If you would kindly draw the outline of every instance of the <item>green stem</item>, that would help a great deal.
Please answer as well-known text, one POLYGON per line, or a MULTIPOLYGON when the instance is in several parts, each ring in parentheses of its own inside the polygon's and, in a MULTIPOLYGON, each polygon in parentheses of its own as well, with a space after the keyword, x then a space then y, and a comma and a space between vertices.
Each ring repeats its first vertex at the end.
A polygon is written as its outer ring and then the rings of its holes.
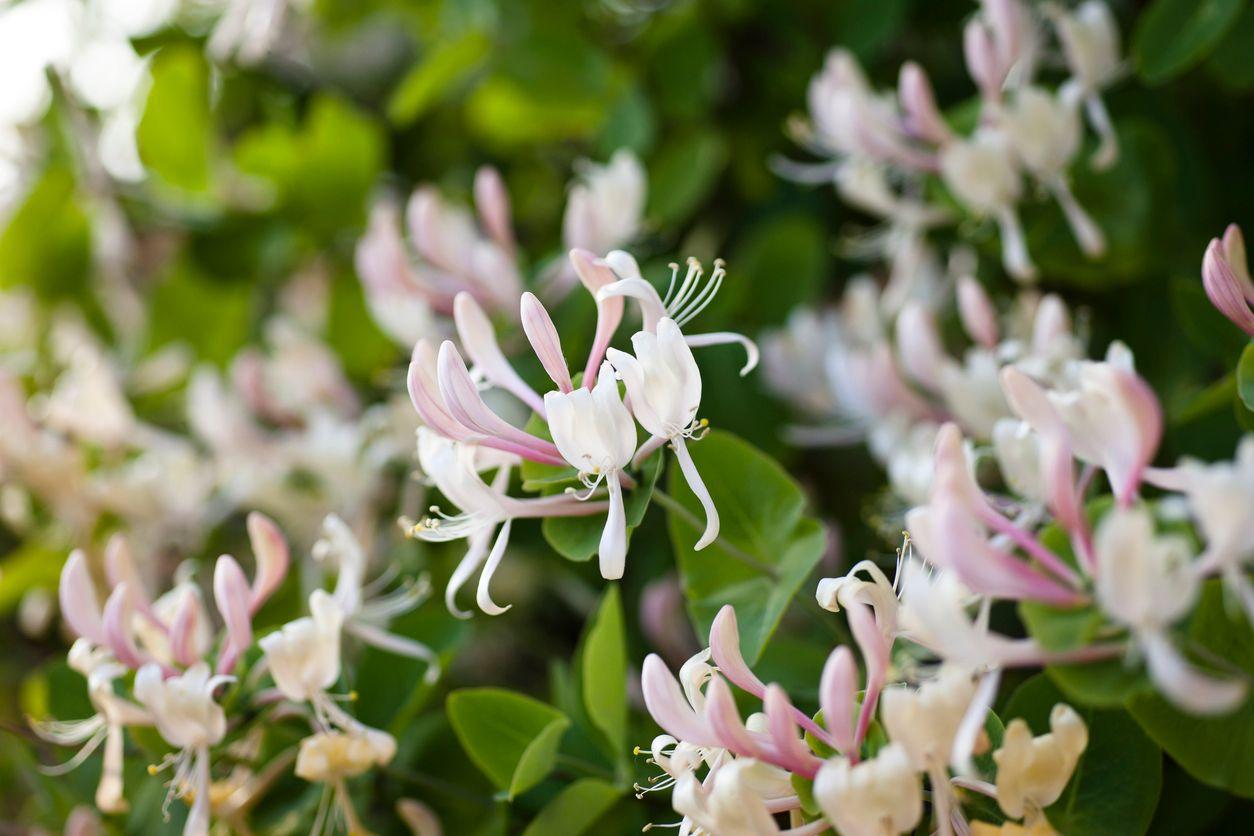
MULTIPOLYGON (((730 556, 759 572, 768 576, 773 580, 779 580, 779 573, 774 567, 761 561, 733 544, 720 535, 713 542, 730 556)), ((654 488, 653 496, 668 512, 673 514, 699 534, 705 529, 701 520, 680 502, 662 490, 654 488)))

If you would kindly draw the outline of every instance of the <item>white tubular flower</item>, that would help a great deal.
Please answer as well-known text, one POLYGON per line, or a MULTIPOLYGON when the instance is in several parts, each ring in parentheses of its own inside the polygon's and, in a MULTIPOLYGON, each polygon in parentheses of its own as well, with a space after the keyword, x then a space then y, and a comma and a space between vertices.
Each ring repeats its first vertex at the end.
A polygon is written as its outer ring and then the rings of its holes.
POLYGON ((1064 213, 1080 247, 1090 257, 1100 256, 1105 250, 1106 243, 1103 232, 1076 200, 1069 186, 1066 171, 1081 144, 1082 133, 1078 110, 1081 91, 1072 84, 1060 89, 1055 96, 1038 87, 1028 87, 1019 91, 1004 116, 1005 127, 1016 152, 1024 167, 1054 195, 1064 213))
POLYGON ((1050 715, 1051 732, 1034 738, 1025 721, 1017 717, 1007 725, 1002 745, 993 755, 997 768, 996 786, 998 803, 1007 816, 1016 819, 1023 818, 1029 827, 1042 815, 1044 809, 1058 800, 1088 743, 1088 731, 1083 721, 1071 707, 1061 703, 1054 706, 1050 715))
POLYGON ((846 758, 835 758, 826 762, 816 776, 813 788, 815 801, 843 836, 880 836, 912 831, 921 819, 923 811, 922 787, 918 773, 904 747, 895 741, 881 749, 873 759, 854 765, 846 758))
MULTIPOLYGON (((708 787, 692 773, 685 774, 676 783, 672 800, 673 808, 701 832, 726 836, 771 836, 781 833, 760 787, 754 779, 760 765, 756 760, 749 758, 736 758, 711 773, 708 787)), ((767 783, 769 789, 779 792, 778 780, 767 783)), ((790 787, 783 791, 790 795, 790 787)))
POLYGON ((952 142, 940 151, 940 172, 944 181, 958 199, 975 214, 993 216, 998 223, 1002 240, 1002 257, 1005 268, 1016 279, 1026 281, 1035 277, 1035 268, 1030 259, 1016 207, 1022 192, 1022 181, 1008 136, 1003 131, 983 127, 968 138, 952 142))
POLYGON ((1172 643, 1167 629, 1191 610, 1198 594, 1199 576, 1193 564, 1190 544, 1182 535, 1156 535, 1152 515, 1143 507, 1115 508, 1099 523, 1093 540, 1096 559, 1095 592, 1099 604, 1109 617, 1130 629, 1145 658, 1150 677, 1167 698, 1184 709, 1197 714, 1222 713, 1233 709, 1244 700, 1247 688, 1245 682, 1214 678, 1196 670, 1172 643))
POLYGON ((340 673, 340 643, 343 612, 333 597, 322 590, 314 590, 309 599, 310 615, 285 624, 281 629, 262 638, 259 642, 276 685, 285 697, 294 701, 315 703, 338 680, 340 673))
POLYGON ((223 710, 212 698, 217 687, 234 679, 228 676, 211 676, 208 666, 202 662, 194 665, 181 674, 164 679, 160 666, 154 663, 144 665, 136 675, 133 690, 137 699, 150 713, 161 736, 180 751, 167 757, 160 767, 149 767, 152 774, 170 765, 175 769, 166 801, 167 806, 172 798, 192 795, 194 799, 184 830, 184 836, 204 836, 208 833, 210 813, 210 773, 209 750, 223 739, 226 729, 226 719, 223 710))
POLYGON ((607 358, 624 382, 635 418, 653 437, 669 441, 687 481, 706 512, 706 529, 694 548, 703 549, 717 538, 719 529, 719 514, 684 443, 706 425, 695 420, 701 397, 701 376, 691 351, 675 320, 663 316, 658 322, 656 333, 641 331, 631 337, 635 356, 612 348, 607 350, 607 358))
POLYGON ((359 732, 344 732, 332 730, 319 732, 301 741, 295 767, 296 775, 309 782, 335 784, 364 773, 372 767, 386 765, 395 754, 395 745, 380 737, 377 731, 372 735, 359 732))
POLYGON ((620 149, 614 153, 606 165, 598 165, 586 160, 576 164, 577 182, 571 187, 563 219, 563 242, 566 249, 580 248, 601 254, 622 247, 637 237, 642 227, 647 181, 643 166, 630 150, 620 149))
POLYGON ((1087 0, 1071 13, 1054 3, 1045 4, 1045 12, 1053 21, 1073 78, 1083 91, 1086 111, 1090 123, 1100 139, 1100 144, 1092 159, 1093 166, 1099 170, 1108 168, 1117 161, 1118 145, 1109 114, 1099 94, 1102 89, 1116 80, 1122 71, 1120 36, 1118 26, 1108 5, 1100 0, 1087 0))
POLYGON ((636 430, 631 414, 622 401, 610 362, 603 362, 595 385, 591 391, 582 386, 570 392, 551 391, 543 397, 553 440, 565 459, 578 470, 590 493, 604 480, 609 493, 609 510, 599 549, 601 575, 608 580, 621 578, 624 570, 627 542, 625 510, 620 475, 636 451, 636 430))
POLYGON ((130 807, 123 794, 124 726, 152 726, 152 718, 144 709, 114 694, 113 682, 127 672, 125 667, 117 662, 107 650, 94 647, 88 639, 79 638, 72 646, 68 655, 68 665, 87 678, 88 696, 97 713, 88 719, 73 721, 34 721, 32 725, 36 733, 45 740, 64 746, 83 744, 80 749, 66 764, 42 769, 46 774, 55 775, 65 774, 82 763, 103 743, 105 748, 101 776, 95 796, 96 806, 103 812, 113 814, 126 812, 130 807))
POLYGON ((923 771, 943 769, 949 761, 955 735, 975 693, 975 684, 969 674, 958 666, 942 666, 936 677, 920 685, 917 689, 901 686, 886 689, 881 696, 881 719, 891 741, 902 745, 916 769, 923 771))

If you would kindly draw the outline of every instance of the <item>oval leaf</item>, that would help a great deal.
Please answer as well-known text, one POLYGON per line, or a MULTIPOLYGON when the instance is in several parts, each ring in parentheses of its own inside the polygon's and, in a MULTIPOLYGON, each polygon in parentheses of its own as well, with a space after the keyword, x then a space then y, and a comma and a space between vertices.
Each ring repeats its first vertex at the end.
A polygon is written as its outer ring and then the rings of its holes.
POLYGON ((496 786, 512 798, 535 785, 551 771, 561 737, 571 722, 562 712, 532 698, 503 689, 489 688, 455 690, 447 699, 448 717, 459 740, 471 759, 496 786))

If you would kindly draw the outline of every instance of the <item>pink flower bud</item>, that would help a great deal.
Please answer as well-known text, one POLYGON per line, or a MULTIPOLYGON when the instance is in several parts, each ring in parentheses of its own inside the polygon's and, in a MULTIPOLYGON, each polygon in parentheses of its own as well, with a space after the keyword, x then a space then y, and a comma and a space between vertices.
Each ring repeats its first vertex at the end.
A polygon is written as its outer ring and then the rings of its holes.
MULTIPOLYGON (((571 392, 573 388, 568 368, 563 355, 559 336, 550 316, 544 306, 534 294, 527 292, 521 296, 520 311, 523 328, 528 340, 546 372, 561 392, 571 392)), ((589 389, 595 383, 595 379, 585 381, 589 389)))
MULTIPOLYGON (((1207 247, 1202 264, 1202 278, 1205 291, 1212 304, 1225 316, 1250 336, 1254 338, 1254 314, 1251 310, 1251 299, 1245 294, 1248 288, 1244 286, 1241 274, 1227 258, 1224 245, 1217 239, 1213 239, 1207 247)), ((1234 238, 1234 250, 1243 249, 1243 245, 1237 245, 1234 238)))
POLYGON ((958 280, 957 289, 958 310, 964 328, 974 341, 989 349, 995 349, 999 340, 999 329, 996 309, 980 283, 971 276, 963 276, 958 280))
POLYGON ((254 614, 282 583, 288 571, 290 560, 288 544, 279 528, 269 517, 254 511, 248 515, 246 525, 251 546, 256 563, 256 568, 249 601, 249 613, 254 614))
POLYGON ((74 633, 98 645, 103 645, 107 643, 103 622, 94 587, 86 562, 85 554, 80 550, 75 550, 69 556, 62 570, 59 585, 59 599, 62 616, 74 633))
POLYGON ((515 244, 511 222, 511 211, 509 198, 500 173, 492 166, 482 166, 476 171, 473 188, 475 205, 484 229, 492 240, 508 253, 514 252, 515 244))
POLYGON ((906 62, 901 69, 899 79, 899 97, 908 130, 914 135, 937 145, 943 145, 952 138, 952 134, 937 105, 932 87, 925 71, 915 62, 906 62))

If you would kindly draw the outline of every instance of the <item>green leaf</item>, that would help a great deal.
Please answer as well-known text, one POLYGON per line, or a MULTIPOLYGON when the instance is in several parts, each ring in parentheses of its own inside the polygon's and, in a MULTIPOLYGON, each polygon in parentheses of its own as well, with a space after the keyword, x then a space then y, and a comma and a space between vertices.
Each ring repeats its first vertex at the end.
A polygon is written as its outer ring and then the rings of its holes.
POLYGON ((675 139, 661 149, 650 167, 647 216, 659 226, 676 223, 684 220, 693 212, 712 190, 729 158, 727 142, 715 131, 697 131, 675 139))
POLYGON ((210 110, 208 69, 201 51, 189 44, 171 46, 161 49, 152 60, 152 85, 136 135, 140 157, 145 166, 168 185, 189 192, 205 192, 210 184, 210 142, 213 132, 210 110))
MULTIPOLYGON (((1129 710, 1145 731, 1194 777, 1203 782, 1246 797, 1254 797, 1254 701, 1248 697, 1241 708, 1229 714, 1217 716, 1197 716, 1181 711, 1156 694, 1146 693, 1129 702, 1129 710)), ((1250 677, 1254 675, 1254 630, 1235 608, 1231 612, 1225 605, 1223 587, 1217 579, 1205 583, 1202 595, 1190 621, 1187 634, 1192 645, 1205 649, 1208 656, 1224 660, 1240 668, 1250 677)))
POLYGON ((403 127, 413 123, 430 107, 471 75, 485 61, 492 43, 481 33, 472 30, 459 38, 437 43, 411 68, 390 97, 387 107, 388 118, 396 125, 403 127))
MULTIPOLYGON (((589 560, 597 553, 605 521, 603 516, 598 514, 584 517, 548 517, 543 520, 541 529, 546 541, 560 554, 571 561, 584 562, 589 560)), ((637 476, 638 486, 625 492, 625 514, 629 541, 633 531, 643 520, 664 462, 663 452, 659 451, 643 463, 637 476)), ((550 484, 562 485, 561 476, 554 475, 550 484)))
POLYGON ((28 541, 21 544, 0 561, 0 573, 4 577, 0 587, 0 615, 7 615, 15 609, 27 592, 36 589, 45 590, 48 594, 55 595, 61 568, 65 554, 64 550, 46 547, 35 541, 28 541))
POLYGON ((626 753, 627 699, 626 669, 627 665, 625 630, 620 594, 617 584, 608 584, 600 606, 590 622, 582 644, 581 657, 582 692, 587 713, 592 722, 606 737, 610 744, 613 756, 617 761, 626 753))
POLYGON ((485 143, 508 148, 521 145, 558 142, 575 139, 587 139, 595 133, 605 119, 605 103, 593 100, 565 100, 558 97, 541 97, 532 89, 511 79, 497 76, 486 80, 477 86, 466 105, 466 117, 473 132, 485 143))
POLYGON ((74 178, 67 169, 51 166, 33 187, 23 203, 9 219, 0 236, 0 287, 26 286, 43 297, 86 296, 84 289, 90 267, 91 253, 90 230, 86 215, 77 199, 74 178))
MULTIPOLYGON (((1120 659, 1109 659, 1090 663, 1046 666, 1046 672, 1072 699, 1088 705, 1119 708, 1131 696, 1147 686, 1147 681, 1139 666, 1130 668, 1120 659)), ((1103 615, 1093 607, 1059 608, 1031 601, 1021 601, 1018 610, 1028 632, 1045 649, 1051 651, 1071 651, 1088 646, 1098 638, 1105 625, 1103 615)))
MULTIPOLYGON (((1103 710, 1073 705, 1088 727, 1089 743, 1071 779, 1058 800, 1045 811, 1050 824, 1059 832, 1074 836, 1117 834, 1144 834, 1148 829, 1158 802, 1162 779, 1162 759, 1160 750, 1125 712, 1118 710, 1103 710)), ((1038 674, 1025 681, 1012 695, 1003 714, 1008 726, 1012 718, 1022 718, 1036 735, 1049 732, 1049 714, 1055 704, 1068 700, 1046 676, 1038 674)))
POLYGON ((1237 390, 1241 401, 1247 409, 1254 410, 1254 342, 1250 342, 1242 351, 1237 368, 1237 390))
POLYGON ((622 790, 607 782, 594 778, 583 778, 571 784, 549 802, 523 832, 523 836, 578 836, 589 831, 599 818, 606 813, 623 794, 622 790))
POLYGON ((448 717, 456 735, 471 759, 510 800, 535 785, 551 771, 561 739, 570 724, 569 719, 557 709, 524 695, 498 688, 474 688, 455 691, 449 695, 446 706, 448 717))
POLYGON ((171 275, 151 292, 151 319, 150 344, 153 348, 175 341, 185 342, 194 348, 199 359, 224 366, 248 340, 253 304, 253 290, 249 285, 219 281, 200 275, 189 262, 176 266, 171 275))
POLYGON ((1215 48, 1208 61, 1206 67, 1211 77, 1229 90, 1240 91, 1247 91, 1254 86, 1254 62, 1249 61, 1249 57, 1254 51, 1254 6, 1247 6, 1219 45, 1215 48))
POLYGON ((716 430, 699 442, 688 441, 690 453, 720 514, 720 538, 699 553, 692 548, 705 527, 704 512, 678 468, 672 468, 668 490, 678 508, 668 503, 668 526, 690 612, 700 636, 706 635, 714 616, 725 603, 735 606, 745 658, 755 663, 787 607, 823 553, 827 534, 817 521, 801 516, 806 502, 803 491, 775 461, 747 443, 727 433, 716 430))
POLYGON ((1131 51, 1139 74, 1147 83, 1156 84, 1170 80, 1202 61, 1221 41, 1244 7, 1246 0, 1156 0, 1140 17, 1132 39, 1131 51))

